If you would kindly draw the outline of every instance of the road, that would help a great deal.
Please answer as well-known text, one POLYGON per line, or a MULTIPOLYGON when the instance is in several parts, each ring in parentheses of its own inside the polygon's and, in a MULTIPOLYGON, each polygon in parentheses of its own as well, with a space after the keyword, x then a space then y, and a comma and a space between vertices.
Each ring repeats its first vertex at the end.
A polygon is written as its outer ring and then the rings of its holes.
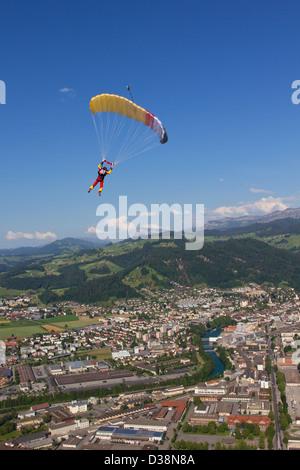
MULTIPOLYGON (((278 404, 278 397, 276 381, 276 377, 274 369, 274 356, 273 351, 271 345, 271 340, 269 335, 268 338, 268 353, 271 363, 271 373, 270 380, 271 378, 272 399, 274 415, 275 430, 274 443, 274 450, 283 450, 284 446, 282 438, 282 433, 280 427, 279 419, 278 404)), ((268 332, 268 326, 267 328, 267 334, 268 332)))

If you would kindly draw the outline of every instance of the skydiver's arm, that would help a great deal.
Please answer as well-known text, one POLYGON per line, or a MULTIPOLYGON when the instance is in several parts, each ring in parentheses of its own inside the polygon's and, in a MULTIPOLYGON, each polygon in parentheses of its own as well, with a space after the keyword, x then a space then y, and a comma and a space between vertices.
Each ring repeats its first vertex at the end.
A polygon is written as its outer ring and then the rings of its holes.
POLYGON ((112 171, 112 167, 110 170, 106 172, 106 174, 110 174, 112 171))
POLYGON ((106 162, 105 158, 104 160, 103 158, 101 162, 98 166, 99 167, 97 168, 102 169, 102 166, 104 162, 106 162))

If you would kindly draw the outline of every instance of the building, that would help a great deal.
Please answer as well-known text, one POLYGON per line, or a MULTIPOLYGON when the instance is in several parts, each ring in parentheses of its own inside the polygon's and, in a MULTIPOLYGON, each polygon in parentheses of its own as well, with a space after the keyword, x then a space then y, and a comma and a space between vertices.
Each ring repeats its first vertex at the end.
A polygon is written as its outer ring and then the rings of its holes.
POLYGON ((168 428, 169 424, 169 420, 159 420, 140 418, 136 418, 138 419, 133 419, 128 422, 124 424, 124 429, 128 429, 143 430, 159 432, 166 432, 168 428))
POLYGON ((129 358, 131 356, 129 352, 130 351, 125 350, 122 350, 118 351, 112 352, 112 359, 120 359, 129 358))
POLYGON ((203 384, 195 386, 195 395, 206 400, 215 400, 225 395, 226 394, 226 390, 225 385, 221 384, 222 385, 212 385, 203 384))
POLYGON ((294 367, 287 368, 283 370, 284 375, 286 384, 287 386, 298 387, 300 386, 299 372, 297 367, 296 366, 292 366, 294 367))
POLYGON ((207 414, 209 410, 209 406, 207 405, 199 405, 194 408, 194 413, 197 414, 207 414))
POLYGON ((132 444, 136 443, 138 444, 143 441, 158 442, 162 441, 163 433, 161 432, 151 431, 139 429, 140 430, 130 429, 116 429, 111 438, 112 443, 125 443, 132 444))
POLYGON ((64 373, 64 372, 63 368, 59 365, 51 365, 50 367, 49 365, 49 370, 52 375, 59 375, 64 373))
POLYGON ((215 414, 204 414, 202 415, 200 414, 196 416, 190 417, 189 422, 190 425, 207 424, 211 422, 219 423, 220 419, 218 415, 219 414, 213 413, 215 414))
POLYGON ((12 378, 12 370, 8 368, 4 367, 0 367, 0 387, 3 386, 7 385, 11 380, 12 378))
POLYGON ((106 440, 110 440, 114 432, 117 428, 118 427, 110 426, 100 426, 97 430, 95 434, 95 437, 106 440))
POLYGON ((67 407, 72 414, 82 413, 87 411, 87 403, 85 402, 74 402, 67 406, 67 407))
POLYGON ((23 417, 19 416, 18 414, 18 418, 20 417, 20 420, 16 422, 16 428, 18 431, 30 426, 31 427, 36 428, 40 426, 43 422, 43 418, 41 415, 37 415, 35 414, 32 416, 27 416, 23 417))
POLYGON ((243 415, 243 416, 236 415, 234 416, 229 416, 227 419, 227 423, 229 427, 234 428, 238 424, 240 424, 244 422, 246 423, 257 424, 260 428, 265 429, 271 424, 271 420, 269 417, 265 416, 248 416, 243 415))
POLYGON ((82 419, 78 420, 74 419, 70 419, 70 420, 63 422, 56 423, 52 422, 50 422, 48 426, 51 436, 58 436, 61 438, 68 438, 70 433, 71 433, 79 429, 83 429, 88 428, 89 424, 89 420, 87 419, 82 419))
POLYGON ((99 438, 105 440, 109 440, 113 443, 138 444, 143 441, 158 442, 162 439, 163 435, 163 431, 157 431, 141 429, 125 428, 124 429, 116 427, 110 426, 103 426, 98 428, 95 435, 99 438))
POLYGON ((20 412, 18 413, 17 418, 22 420, 27 418, 31 418, 35 416, 36 412, 32 410, 28 410, 30 411, 20 412))
POLYGON ((179 421, 181 418, 185 410, 188 403, 187 401, 166 400, 166 401, 161 402, 162 407, 164 408, 165 407, 169 409, 167 410, 173 410, 174 408, 174 412, 171 418, 172 421, 179 421))
POLYGON ((66 369, 70 372, 83 372, 85 369, 86 371, 86 366, 84 365, 82 361, 71 361, 66 364, 66 369))
POLYGON ((173 396, 181 394, 183 394, 185 390, 184 387, 185 386, 180 386, 176 387, 163 390, 162 393, 163 395, 168 396, 173 396))
POLYGON ((50 406, 51 405, 47 402, 45 403, 34 405, 31 406, 31 410, 36 411, 34 412, 43 411, 49 410, 50 406))
POLYGON ((17 371, 19 375, 19 381, 21 386, 27 386, 28 384, 28 382, 35 382, 35 378, 31 367, 29 366, 19 366, 17 369, 17 371))
POLYGON ((63 442, 62 446, 65 448, 76 449, 82 440, 82 439, 78 437, 73 436, 63 442))
POLYGON ((46 432, 38 432, 40 433, 35 433, 28 435, 23 436, 16 439, 13 442, 14 445, 17 445, 23 448, 30 449, 36 449, 43 448, 51 446, 53 441, 46 432))

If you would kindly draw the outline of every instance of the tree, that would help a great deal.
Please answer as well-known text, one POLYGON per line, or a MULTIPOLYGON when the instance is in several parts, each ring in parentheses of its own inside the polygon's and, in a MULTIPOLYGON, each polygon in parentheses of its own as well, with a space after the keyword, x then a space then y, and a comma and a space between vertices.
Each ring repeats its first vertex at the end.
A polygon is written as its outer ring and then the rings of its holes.
POLYGON ((265 438, 263 433, 260 433, 259 446, 259 447, 262 451, 265 447, 265 438))
POLYGON ((208 425, 208 430, 209 434, 216 434, 217 431, 217 427, 215 422, 209 422, 208 425))

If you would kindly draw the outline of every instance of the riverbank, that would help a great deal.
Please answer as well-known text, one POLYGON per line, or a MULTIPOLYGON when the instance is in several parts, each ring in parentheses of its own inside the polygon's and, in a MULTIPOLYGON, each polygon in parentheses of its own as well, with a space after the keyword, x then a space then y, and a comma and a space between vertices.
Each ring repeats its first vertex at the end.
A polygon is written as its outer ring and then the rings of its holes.
POLYGON ((219 374, 221 375, 225 369, 225 364, 224 364, 216 353, 214 349, 214 343, 210 342, 209 338, 213 337, 217 337, 222 333, 222 329, 219 329, 215 330, 207 330, 203 336, 202 335, 201 339, 205 352, 211 356, 215 364, 215 367, 211 375, 212 376, 218 375, 219 374))

